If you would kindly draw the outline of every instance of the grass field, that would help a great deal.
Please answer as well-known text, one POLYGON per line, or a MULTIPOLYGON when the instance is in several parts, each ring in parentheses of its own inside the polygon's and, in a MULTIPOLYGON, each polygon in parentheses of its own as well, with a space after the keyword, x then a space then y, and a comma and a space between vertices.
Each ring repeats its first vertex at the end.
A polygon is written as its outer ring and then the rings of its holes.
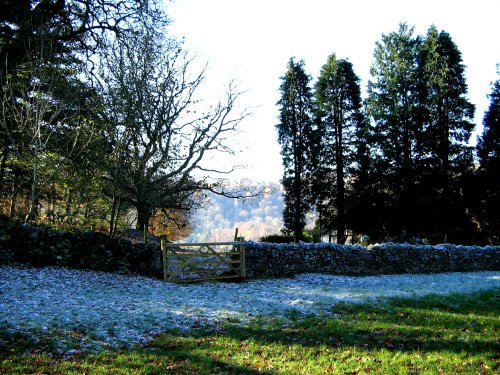
POLYGON ((171 331, 161 335, 145 347, 125 350, 115 350, 93 354, 76 354, 68 358, 46 355, 50 350, 51 336, 41 337, 35 342, 20 335, 13 337, 0 332, 0 339, 4 344, 0 353, 0 373, 11 374, 172 374, 368 374, 498 374, 500 370, 500 290, 492 290, 473 294, 435 295, 417 299, 390 299, 387 303, 375 305, 337 305, 332 308, 332 315, 319 317, 305 316, 292 312, 286 321, 263 316, 247 326, 229 322, 211 330, 195 328, 187 332, 171 331))

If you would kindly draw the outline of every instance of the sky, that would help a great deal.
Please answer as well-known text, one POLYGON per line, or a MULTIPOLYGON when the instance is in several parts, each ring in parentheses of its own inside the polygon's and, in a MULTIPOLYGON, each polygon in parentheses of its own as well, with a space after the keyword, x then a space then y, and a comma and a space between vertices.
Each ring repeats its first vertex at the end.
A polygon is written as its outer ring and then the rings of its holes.
POLYGON ((278 182, 283 173, 280 152, 275 126, 278 122, 278 108, 280 77, 285 73, 287 63, 291 57, 304 60, 307 73, 315 80, 330 54, 335 53, 338 59, 349 59, 361 81, 362 92, 366 90, 375 44, 385 34, 398 30, 399 23, 405 22, 415 27, 415 34, 425 35, 432 24, 449 33, 462 55, 469 91, 469 100, 476 105, 475 124, 480 125, 489 102, 486 96, 491 90, 491 82, 499 78, 496 65, 500 63, 500 32, 498 28, 498 17, 500 13, 500 0, 350 0, 173 0, 167 4, 166 11, 172 22, 168 29, 171 35, 185 39, 185 46, 200 62, 208 62, 207 81, 209 97, 224 96, 223 84, 233 80, 244 93, 240 98, 240 106, 249 108, 252 114, 241 123, 241 131, 234 140, 235 158, 217 158, 214 162, 223 165, 244 165, 248 167, 232 174, 232 178, 248 178, 258 181, 278 182))

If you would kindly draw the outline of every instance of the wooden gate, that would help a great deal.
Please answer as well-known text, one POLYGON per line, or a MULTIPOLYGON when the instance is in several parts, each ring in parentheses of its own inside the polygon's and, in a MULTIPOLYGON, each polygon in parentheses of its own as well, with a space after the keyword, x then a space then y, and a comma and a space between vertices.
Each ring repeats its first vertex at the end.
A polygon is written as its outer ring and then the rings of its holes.
POLYGON ((195 243, 167 243, 166 239, 162 238, 161 243, 163 270, 163 280, 173 282, 195 282, 211 280, 230 279, 240 279, 245 278, 245 247, 243 238, 237 238, 237 241, 229 242, 195 243))

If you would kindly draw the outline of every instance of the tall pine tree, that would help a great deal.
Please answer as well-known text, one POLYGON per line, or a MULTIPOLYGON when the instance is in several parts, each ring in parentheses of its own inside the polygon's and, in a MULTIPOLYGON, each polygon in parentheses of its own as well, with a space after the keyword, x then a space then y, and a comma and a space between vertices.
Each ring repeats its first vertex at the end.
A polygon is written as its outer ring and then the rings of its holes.
POLYGON ((480 223, 483 236, 487 239, 490 244, 500 245, 500 212, 498 208, 500 205, 500 80, 497 80, 492 86, 492 91, 489 96, 490 100, 490 105, 484 116, 483 122, 484 128, 483 133, 478 142, 478 154, 480 161, 480 166, 476 183, 479 202, 477 216, 480 223))
POLYGON ((355 150, 354 145, 356 133, 362 121, 359 79, 355 74, 351 62, 344 60, 338 60, 333 53, 322 68, 319 79, 315 87, 316 99, 316 111, 320 141, 317 149, 319 164, 315 174, 315 190, 318 201, 317 206, 322 222, 322 226, 330 230, 336 229, 337 243, 346 243, 346 200, 347 191, 346 180, 349 173, 348 169, 355 157, 355 150))
MULTIPOLYGON (((376 161, 372 153, 372 129, 365 109, 362 116, 362 120, 358 124, 354 143, 355 153, 355 159, 350 168, 351 190, 347 198, 347 205, 349 208, 346 214, 348 226, 352 231, 354 237, 361 235, 367 235, 371 238, 376 239, 382 238, 384 235, 381 225, 381 216, 384 212, 386 204, 384 200, 385 194, 383 191, 379 190, 380 180, 375 172, 374 166, 376 161)), ((388 220, 382 220, 383 224, 388 220)))
POLYGON ((464 74, 465 69, 460 52, 448 33, 444 31, 438 32, 437 27, 431 26, 422 44, 419 53, 419 107, 422 123, 423 136, 420 145, 421 156, 422 184, 425 194, 419 205, 425 211, 421 221, 426 223, 424 231, 435 236, 435 239, 441 241, 450 239, 457 240, 472 229, 466 214, 466 209, 461 186, 461 178, 473 165, 472 148, 467 145, 473 129, 474 106, 467 99, 467 86, 464 74))
POLYGON ((500 79, 492 84, 492 91, 489 95, 490 101, 490 105, 483 118, 483 133, 478 142, 478 154, 480 161, 481 168, 486 169, 493 169, 500 173, 500 79))
POLYGON ((300 239, 306 224, 305 215, 309 210, 311 205, 311 191, 310 187, 311 169, 310 147, 313 134, 312 107, 312 93, 309 85, 311 78, 305 73, 303 61, 297 62, 291 57, 287 66, 287 71, 281 79, 280 91, 281 97, 277 104, 280 109, 279 123, 276 127, 278 131, 278 140, 282 148, 281 153, 284 167, 283 184, 285 199, 285 205, 283 215, 285 230, 293 232, 295 242, 300 239))
POLYGON ((414 226, 410 212, 414 209, 414 181, 416 152, 419 129, 416 119, 417 115, 416 101, 417 93, 416 86, 417 68, 416 53, 420 39, 413 37, 413 29, 406 24, 400 24, 399 30, 382 36, 382 42, 377 42, 374 54, 374 62, 371 68, 372 79, 368 83, 367 111, 373 121, 372 151, 377 157, 374 164, 377 188, 380 202, 384 202, 378 213, 380 225, 384 227, 386 234, 393 236, 408 233, 414 226))

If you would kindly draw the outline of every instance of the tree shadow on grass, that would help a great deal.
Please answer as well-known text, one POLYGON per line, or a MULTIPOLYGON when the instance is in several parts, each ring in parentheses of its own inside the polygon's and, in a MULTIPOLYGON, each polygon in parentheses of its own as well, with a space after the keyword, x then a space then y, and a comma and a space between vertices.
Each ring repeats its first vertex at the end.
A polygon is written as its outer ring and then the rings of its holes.
POLYGON ((84 354, 78 353, 69 357, 55 356, 45 353, 16 353, 0 352, 0 374, 80 374, 84 373, 99 374, 146 374, 150 375, 159 374, 262 374, 263 372, 256 368, 250 362, 241 364, 220 358, 213 354, 208 353, 201 353, 191 344, 184 342, 177 337, 175 347, 163 344, 154 347, 125 350, 114 350, 93 354, 84 354))
POLYGON ((220 331, 193 330, 188 334, 171 332, 160 336, 152 345, 167 351, 169 343, 179 344, 179 336, 188 337, 191 341, 191 347, 185 346, 182 350, 188 353, 194 348, 198 352, 206 350, 207 355, 218 355, 233 350, 242 358, 249 357, 248 363, 259 363, 262 352, 272 353, 268 356, 279 356, 280 352, 291 346, 297 347, 300 353, 313 352, 319 348, 327 348, 332 353, 331 358, 339 353, 353 348, 369 353, 381 351, 411 355, 415 352, 419 355, 434 354, 446 356, 452 353, 458 356, 479 357, 498 364, 500 348, 498 341, 500 301, 498 289, 469 295, 431 296, 419 299, 394 299, 383 305, 335 305, 335 315, 330 317, 303 317, 291 316, 294 321, 284 324, 280 322, 268 323, 262 321, 243 326, 235 324, 228 324, 220 331), (226 347, 217 349, 217 345, 226 347))
POLYGON ((0 352, 0 373, 80 373, 84 372, 114 374, 167 374, 171 373, 192 374, 268 374, 290 372, 290 366, 301 361, 318 361, 318 367, 328 362, 356 360, 339 358, 346 352, 367 353, 379 353, 383 351, 387 355, 438 354, 444 357, 450 354, 470 358, 474 357, 497 364, 500 347, 498 341, 500 302, 498 289, 469 295, 433 296, 417 299, 392 299, 387 304, 357 305, 337 305, 332 308, 332 315, 320 317, 310 316, 305 317, 292 312, 286 320, 263 318, 246 325, 228 323, 214 330, 198 329, 166 332, 145 347, 119 351, 112 351, 95 355, 77 355, 70 358, 57 358, 34 354, 0 352))
POLYGON ((50 338, 42 335, 36 338, 30 334, 17 332, 13 334, 0 330, 0 374, 80 374, 84 373, 101 374, 253 374, 271 373, 261 371, 252 363, 248 362, 239 364, 235 361, 231 360, 231 356, 221 356, 218 352, 220 348, 213 344, 210 348, 204 348, 207 342, 201 335, 198 340, 193 336, 185 334, 181 331, 173 331, 167 334, 160 335, 156 341, 145 346, 125 349, 116 349, 105 350, 97 354, 92 354, 76 351, 69 356, 57 351, 57 345, 50 338))

